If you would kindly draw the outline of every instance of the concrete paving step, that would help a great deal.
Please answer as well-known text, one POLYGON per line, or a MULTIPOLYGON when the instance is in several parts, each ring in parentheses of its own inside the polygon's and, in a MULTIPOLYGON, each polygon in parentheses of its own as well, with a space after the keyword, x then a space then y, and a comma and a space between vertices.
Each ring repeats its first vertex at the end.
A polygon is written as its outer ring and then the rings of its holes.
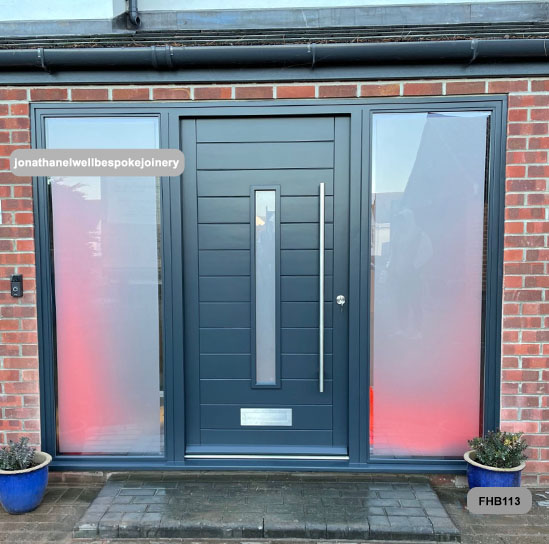
POLYGON ((109 480, 74 528, 73 537, 77 539, 150 538, 199 538, 287 539, 401 541, 460 541, 460 534, 428 482, 351 480, 347 478, 327 478, 319 473, 317 478, 263 478, 226 474, 183 478, 167 473, 139 478, 139 473, 134 473, 126 479, 109 480))

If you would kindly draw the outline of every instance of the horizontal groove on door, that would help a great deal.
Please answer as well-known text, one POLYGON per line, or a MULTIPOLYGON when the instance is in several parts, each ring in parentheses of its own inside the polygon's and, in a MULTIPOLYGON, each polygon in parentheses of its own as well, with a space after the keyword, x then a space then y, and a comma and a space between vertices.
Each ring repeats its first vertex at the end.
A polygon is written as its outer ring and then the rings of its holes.
MULTIPOLYGON (((249 379, 250 373, 251 357, 250 353, 212 354, 201 353, 200 358, 200 380, 217 379, 249 379)), ((282 380, 297 380, 301 379, 318 380, 318 353, 303 354, 281 353, 282 365, 282 380)), ((325 379, 332 379, 332 353, 325 353, 325 379)))
MULTIPOLYGON (((289 353, 318 353, 318 328, 310 329, 282 329, 281 334, 281 351, 289 353)), ((324 334, 324 353, 332 353, 332 329, 325 327, 324 334)))
MULTIPOLYGON (((199 250, 250 250, 250 228, 249 223, 207 223, 198 225, 198 234, 199 250)), ((281 233, 280 250, 294 249, 306 250, 319 248, 319 231, 318 224, 308 223, 284 223, 280 225, 281 233)), ((325 224, 325 249, 333 249, 333 223, 325 224)))
POLYGON ((239 275, 250 276, 250 260, 251 258, 249 250, 228 250, 222 249, 220 250, 199 250, 199 272, 201 276, 232 276, 239 275))
MULTIPOLYGON (((206 249, 198 251, 200 277, 217 276, 250 276, 250 250, 224 249, 206 249)), ((280 252, 280 276, 318 276, 318 251, 313 249, 285 249, 280 252)), ((326 250, 325 273, 330 277, 333 273, 333 250, 326 250)))
POLYGON ((253 431, 247 430, 201 430, 201 444, 215 444, 236 443, 244 445, 257 445, 273 443, 284 444, 289 446, 308 445, 324 445, 332 443, 332 431, 316 430, 264 430, 253 428, 253 431))
MULTIPOLYGON (((201 302, 199 307, 200 321, 200 326, 209 328, 222 327, 239 328, 251 326, 251 315, 249 304, 245 302, 217 302, 201 302)), ((281 328, 318 328, 318 304, 313 302, 282 302, 281 307, 281 328)), ((332 325, 332 303, 326 302, 325 307, 325 326, 329 329, 332 325)))
MULTIPOLYGON (((210 277, 199 277, 200 302, 250 302, 250 278, 246 276, 214 276, 210 277)), ((281 302, 313 302, 318 301, 318 277, 310 276, 281 276, 281 302)), ((332 302, 332 276, 326 276, 325 281, 325 302, 332 302)))
POLYGON ((251 327, 251 313, 249 303, 241 302, 201 302, 199 306, 199 313, 200 327, 251 327))
POLYGON ((201 119, 196 122, 196 138, 198 143, 209 142, 262 142, 313 141, 334 140, 335 135, 333 118, 327 117, 290 117, 285 116, 276 118, 246 117, 227 118, 221 123, 216 119, 201 119))
MULTIPOLYGON (((298 249, 302 250, 315 249, 319 249, 319 225, 310 223, 304 224, 295 223, 289 224, 282 223, 281 226, 281 250, 292 249, 298 249)), ((326 224, 324 229, 325 233, 325 249, 333 249, 333 224, 326 224)))
MULTIPOLYGON (((199 251, 199 271, 201 276, 250 276, 251 256, 249 250, 203 249, 199 251)), ((281 276, 318 276, 319 268, 318 250, 283 249, 280 253, 281 276)), ((333 274, 333 250, 325 250, 325 272, 328 276, 333 274)))
POLYGON ((274 402, 284 405, 291 404, 332 404, 332 385, 331 380, 325 380, 325 393, 318 393, 318 380, 282 380, 282 387, 278 389, 250 389, 250 380, 232 380, 230 391, 226 386, 226 380, 220 379, 200 380, 201 404, 218 404, 233 403, 235 399, 243 399, 243 406, 270 404, 274 402))
POLYGON ((196 162, 198 170, 214 170, 219 171, 247 169, 245 170, 293 169, 331 168, 333 164, 334 142, 277 142, 266 145, 262 143, 247 142, 245 143, 198 143, 196 147, 196 162))
MULTIPOLYGON (((201 353, 205 354, 212 353, 247 353, 251 347, 251 328, 202 328, 200 330, 200 337, 201 353)), ((295 329, 294 327, 287 329, 281 329, 281 353, 318 353, 318 328, 295 329)), ((325 344, 324 353, 332 353, 332 328, 325 328, 324 334, 325 338, 325 344)))
POLYGON ((225 301, 246 302, 250 302, 250 278, 242 276, 235 276, 233 277, 205 277, 199 278, 199 293, 201 302, 221 302, 225 301))
MULTIPOLYGON (((248 196, 228 197, 219 197, 206 196, 198 198, 198 220, 199 224, 218 223, 250 223, 250 200, 248 196)), ((318 223, 319 217, 319 196, 297 196, 281 196, 281 223, 318 223)), ((327 224, 333 222, 333 197, 326 197, 325 202, 325 219, 327 224)))
MULTIPOLYGON (((319 196, 305 196, 297 195, 293 197, 281 196, 281 223, 298 223, 305 222, 318 223, 319 219, 319 196)), ((332 196, 325 197, 325 220, 327 224, 333 222, 333 203, 334 201, 332 196)))
POLYGON ((326 184, 326 196, 333 196, 333 171, 330 167, 324 169, 290 170, 279 170, 275 169, 265 170, 241 170, 221 171, 217 170, 197 172, 197 186, 198 196, 245 196, 249 197, 250 186, 271 185, 280 185, 282 197, 295 195, 306 196, 318 196, 318 185, 321 180, 326 184))
MULTIPOLYGON (((281 302, 281 326, 285 328, 296 327, 309 327, 318 328, 319 309, 318 303, 310 302, 281 302)), ((325 306, 325 327, 332 327, 332 303, 326 301, 325 306)))
POLYGON ((250 219, 250 206, 249 197, 203 197, 198 199, 198 223, 249 223, 250 219))
MULTIPOLYGON (((308 302, 306 301, 318 302, 319 298, 319 281, 318 276, 281 276, 281 302, 291 301, 296 302, 308 302)), ((333 292, 332 286, 333 282, 333 276, 325 276, 325 302, 332 302, 333 292)))
POLYGON ((224 249, 250 250, 250 228, 249 223, 245 224, 198 224, 198 231, 199 249, 213 249, 217 250, 224 249))
POLYGON ((249 351, 251 344, 251 332, 249 328, 247 329, 208 329, 200 328, 200 339, 201 353, 240 353, 249 351))
MULTIPOLYGON (((303 250, 287 249, 281 251, 280 263, 282 276, 318 276, 319 272, 319 257, 318 250, 303 250)), ((333 274, 333 250, 325 250, 325 273, 328 277, 333 274)))

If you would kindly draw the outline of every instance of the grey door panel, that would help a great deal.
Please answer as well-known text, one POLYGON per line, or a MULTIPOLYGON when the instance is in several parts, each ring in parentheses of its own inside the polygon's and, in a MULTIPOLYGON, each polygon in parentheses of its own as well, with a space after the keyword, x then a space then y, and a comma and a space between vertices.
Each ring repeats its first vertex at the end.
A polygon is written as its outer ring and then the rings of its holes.
POLYGON ((333 301, 338 293, 345 292, 348 279, 348 141, 336 142, 336 134, 348 127, 348 119, 329 117, 251 117, 183 120, 182 137, 187 163, 183 177, 184 227, 184 294, 194 307, 185 306, 186 451, 216 454, 271 453, 294 455, 316 453, 340 455, 347 447, 348 367, 346 341, 339 341, 347 336, 347 317, 333 301), (277 333, 278 382, 268 385, 255 383, 255 272, 255 237, 254 192, 263 188, 277 193, 276 219, 280 234, 276 245, 278 278, 277 310, 279 317, 277 333), (319 183, 325 183, 324 364, 324 392, 319 392, 319 183), (241 408, 252 409, 252 424, 241 418, 241 408))
POLYGON ((249 197, 251 186, 267 185, 265 186, 280 185, 282 197, 287 196, 318 196, 318 190, 319 182, 324 182, 326 186, 326 196, 333 196, 333 170, 329 168, 294 169, 278 170, 274 168, 263 170, 207 170, 195 172, 198 195, 199 197, 210 196, 249 197))
POLYGON ((306 141, 319 141, 326 140, 331 142, 334 138, 334 118, 327 117, 305 118, 301 117, 259 118, 253 117, 249 118, 229 118, 220 123, 218 119, 203 119, 197 125, 197 142, 287 142, 289 134, 294 142, 306 141))
POLYGON ((201 276, 237 276, 241 275, 250 276, 250 250, 244 250, 240 251, 234 250, 220 249, 222 250, 199 250, 199 268, 201 276))
POLYGON ((208 170, 270 169, 283 169, 330 168, 333 164, 333 142, 276 142, 274 143, 205 143, 197 145, 197 165, 199 169, 208 170))

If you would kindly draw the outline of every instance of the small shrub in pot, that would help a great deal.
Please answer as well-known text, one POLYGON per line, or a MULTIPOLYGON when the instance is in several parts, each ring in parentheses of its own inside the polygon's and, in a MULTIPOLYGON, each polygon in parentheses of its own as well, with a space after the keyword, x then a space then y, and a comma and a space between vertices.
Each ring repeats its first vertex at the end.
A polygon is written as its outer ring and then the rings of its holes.
POLYGON ((13 514, 21 514, 35 509, 40 503, 44 495, 48 479, 48 466, 51 461, 51 456, 44 452, 39 452, 28 445, 28 438, 23 437, 16 443, 10 441, 8 446, 0 449, 0 502, 7 512, 13 514))
POLYGON ((7 471, 16 471, 28 469, 34 465, 34 458, 35 448, 30 447, 28 444, 28 438, 22 437, 19 442, 15 443, 12 441, 9 442, 9 446, 0 449, 0 470, 7 471))
POLYGON ((468 442, 473 449, 465 453, 464 457, 468 464, 468 478, 470 487, 513 487, 520 486, 521 472, 524 468, 527 457, 524 452, 528 446, 522 437, 522 433, 510 433, 497 430, 488 432, 485 436, 477 437, 468 442))

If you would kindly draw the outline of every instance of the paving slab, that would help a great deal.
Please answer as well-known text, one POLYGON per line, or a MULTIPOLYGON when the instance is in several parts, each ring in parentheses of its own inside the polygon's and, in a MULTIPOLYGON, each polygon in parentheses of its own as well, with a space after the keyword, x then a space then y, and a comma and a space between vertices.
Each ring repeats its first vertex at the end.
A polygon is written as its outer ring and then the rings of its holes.
MULTIPOLYGON (((12 516, 0 509, 0 543, 19 544, 198 544, 193 538, 169 537, 170 532, 179 535, 179 521, 164 516, 162 528, 165 536, 161 536, 159 528, 145 522, 147 513, 143 514, 142 521, 145 527, 141 536, 128 539, 113 538, 98 539, 96 532, 91 539, 72 538, 73 527, 86 511, 104 483, 106 477, 97 473, 52 473, 48 489, 43 503, 34 511, 24 515, 12 516)), ((460 530, 462 544, 549 544, 549 488, 531 488, 534 500, 532 509, 528 514, 509 516, 485 516, 470 514, 466 508, 466 488, 456 488, 444 482, 438 485, 433 484, 446 512, 451 516, 453 522, 460 530)), ((249 530, 240 532, 242 521, 228 516, 224 525, 228 532, 221 538, 199 539, 201 544, 322 544, 327 524, 341 520, 342 510, 333 509, 333 516, 324 518, 309 496, 306 530, 307 539, 261 539, 256 535, 263 534, 263 526, 258 524, 258 516, 245 517, 247 510, 241 506, 240 515, 249 522, 249 530)), ((414 486, 424 486, 424 490, 430 490, 428 483, 431 477, 424 475, 355 473, 348 475, 323 473, 322 478, 331 481, 335 478, 347 482, 365 481, 392 482, 410 482, 414 486)), ((390 524, 382 525, 376 521, 385 519, 376 506, 368 518, 370 543, 377 541, 385 544, 405 544, 419 540, 401 540, 396 533, 392 533, 390 524)), ((211 472, 169 472, 171 481, 193 481, 198 478, 210 480, 211 472)), ((234 473, 224 473, 226 477, 235 480, 248 479, 256 482, 271 479, 272 473, 239 473, 236 479, 234 473)), ((279 478, 293 481, 318 480, 318 473, 295 473, 277 473, 279 478)), ((110 479, 121 481, 135 480, 141 473, 110 473, 110 479)), ((449 525, 445 517, 430 516, 435 533, 449 525)), ((230 486, 233 491, 243 487, 237 482, 233 484, 214 478, 214 487, 224 489, 230 486)), ((147 483, 163 481, 165 475, 155 471, 146 477, 147 483)), ((283 513, 276 504, 272 513, 283 513)), ((165 481, 166 494, 171 495, 168 491, 171 484, 165 481)), ((418 504, 406 503, 414 508, 418 504)), ((321 482, 314 485, 323 488, 321 482)), ((353 543, 363 542, 357 538, 353 543)), ((438 539, 443 540, 443 532, 438 539)))
POLYGON ((211 474, 193 478, 183 478, 176 474, 165 473, 139 478, 139 473, 131 473, 126 479, 110 478, 72 531, 75 539, 104 539, 181 538, 210 539, 239 538, 262 539, 308 539, 357 541, 376 540, 419 541, 460 541, 460 534, 429 483, 382 481, 329 477, 323 474, 303 478, 272 475, 259 478, 237 474, 211 474))

